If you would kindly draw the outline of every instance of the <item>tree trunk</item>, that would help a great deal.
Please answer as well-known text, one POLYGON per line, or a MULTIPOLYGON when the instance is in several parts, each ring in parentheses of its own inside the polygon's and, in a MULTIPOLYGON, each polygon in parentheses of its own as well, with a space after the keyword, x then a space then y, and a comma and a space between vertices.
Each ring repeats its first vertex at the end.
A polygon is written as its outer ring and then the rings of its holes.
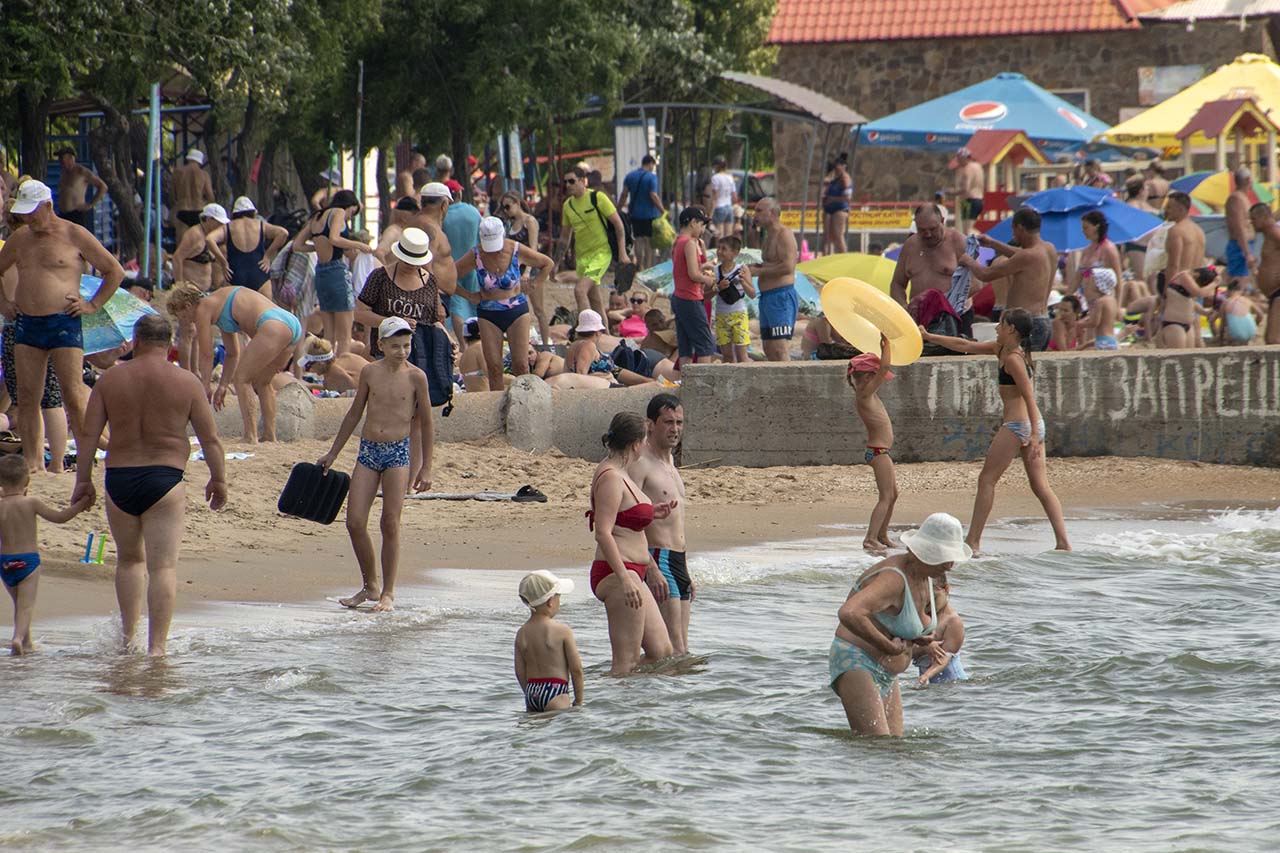
POLYGON ((43 181, 47 175, 47 131, 48 113, 52 98, 48 96, 34 97, 29 86, 19 85, 16 90, 20 129, 20 166, 21 172, 43 181))
POLYGON ((391 206, 390 201, 393 192, 387 177, 388 166, 387 159, 388 144, 379 144, 376 171, 376 187, 379 198, 379 231, 385 230, 390 223, 391 206))
POLYGON ((226 164, 223 160, 223 150, 221 145, 218 141, 223 132, 216 114, 216 110, 212 110, 207 113, 207 119, 203 136, 207 161, 207 168, 213 187, 215 198, 220 199, 228 199, 232 197, 232 189, 228 184, 226 164))
POLYGON ((328 182, 319 175, 330 168, 330 159, 328 151, 291 149, 293 161, 304 195, 299 206, 306 208, 310 213, 311 207, 310 199, 316 191, 326 186, 328 182))
POLYGON ((276 141, 272 138, 266 142, 261 155, 261 163, 256 184, 256 203, 259 211, 267 211, 267 215, 274 211, 273 187, 274 183, 274 169, 277 147, 276 141))
POLYGON ((248 195, 249 176, 253 161, 257 153, 257 126, 259 122, 260 112, 257 98, 250 93, 245 109, 242 127, 237 140, 234 156, 236 181, 233 189, 235 195, 248 195))
POLYGON ((454 165, 453 176, 463 187, 463 201, 469 204, 472 200, 470 169, 468 165, 467 134, 465 127, 455 114, 451 129, 451 148, 454 165))
POLYGON ((117 254, 124 259, 140 257, 142 248, 147 239, 139 207, 134 200, 135 191, 133 179, 135 170, 131 149, 130 123, 127 117, 109 103, 97 101, 105 114, 101 123, 90 131, 89 138, 92 157, 100 178, 107 184, 109 194, 117 210, 119 223, 117 254))

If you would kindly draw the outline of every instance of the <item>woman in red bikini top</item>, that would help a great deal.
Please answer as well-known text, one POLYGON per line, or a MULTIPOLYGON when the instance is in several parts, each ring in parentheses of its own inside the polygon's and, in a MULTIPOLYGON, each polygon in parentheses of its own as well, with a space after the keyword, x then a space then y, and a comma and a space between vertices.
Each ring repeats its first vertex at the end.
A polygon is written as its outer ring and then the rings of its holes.
POLYGON ((602 442, 609 453, 593 474, 591 490, 591 509, 586 513, 597 545, 590 573, 590 584, 593 594, 605 604, 612 651, 612 675, 623 675, 631 672, 639 665, 672 656, 673 648, 656 602, 644 581, 648 570, 657 570, 649 553, 644 530, 655 518, 665 518, 673 504, 654 505, 626 474, 626 466, 639 453, 646 434, 645 419, 638 413, 622 412, 615 415, 602 442))

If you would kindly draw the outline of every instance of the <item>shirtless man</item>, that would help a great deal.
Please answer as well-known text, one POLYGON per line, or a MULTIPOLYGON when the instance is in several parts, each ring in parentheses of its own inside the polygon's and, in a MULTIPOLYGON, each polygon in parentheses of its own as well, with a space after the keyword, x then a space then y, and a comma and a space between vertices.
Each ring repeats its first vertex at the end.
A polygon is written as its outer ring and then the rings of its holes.
POLYGON ((652 563, 646 579, 662 614, 676 655, 688 653, 688 632, 694 587, 687 569, 685 527, 685 487, 671 454, 681 439, 683 428, 683 410, 678 397, 663 392, 650 399, 647 409, 648 426, 647 437, 639 455, 627 468, 627 474, 655 504, 670 503, 671 509, 669 516, 653 521, 645 530, 652 563))
POLYGON ((1152 160, 1145 169, 1147 189, 1147 202, 1157 209, 1161 208, 1165 199, 1168 194, 1170 185, 1165 176, 1163 165, 1160 160, 1152 160))
POLYGON ((419 201, 421 210, 404 223, 404 227, 417 227, 427 233, 433 257, 430 266, 442 295, 453 295, 457 286, 457 275, 450 242, 443 229, 444 218, 452 199, 446 196, 449 190, 439 183, 429 183, 424 186, 419 201))
POLYGON ((1051 338, 1052 322, 1047 313, 1047 302, 1057 269, 1058 253, 1054 246, 1040 237, 1041 217, 1034 209, 1023 207, 1012 216, 1012 228, 1017 247, 1002 243, 983 235, 979 237, 981 244, 995 250, 998 256, 987 268, 962 253, 957 262, 969 268, 975 278, 984 283, 1007 277, 1010 281, 1003 308, 1023 308, 1033 316, 1032 351, 1046 351, 1051 338))
POLYGON ((893 298, 905 308, 908 303, 908 285, 912 298, 930 289, 941 291, 944 296, 949 292, 953 274, 958 265, 958 258, 965 253, 965 238, 959 231, 947 227, 935 204, 927 203, 917 207, 914 215, 916 230, 902 245, 891 283, 890 292, 893 298))
POLYGON ((187 152, 184 165, 175 170, 172 177, 172 190, 174 214, 174 226, 177 240, 181 240, 187 229, 199 225, 201 212, 204 207, 215 200, 211 179, 204 169, 205 155, 197 149, 192 149, 187 152))
POLYGON ((1253 228, 1264 239, 1256 272, 1256 285, 1259 291, 1268 300, 1264 342, 1269 345, 1280 344, 1280 229, 1269 206, 1259 202, 1250 209, 1250 218, 1253 228))
MULTIPOLYGON (((1156 316, 1160 316, 1163 312, 1165 285, 1181 272, 1190 272, 1203 265, 1205 254, 1205 236, 1203 230, 1191 217, 1192 201, 1186 193, 1174 191, 1167 194, 1164 207, 1166 220, 1175 223, 1168 233, 1166 239, 1167 262, 1164 271, 1157 276, 1158 306, 1156 316)), ((1203 346, 1203 340, 1200 334, 1190 334, 1186 346, 1191 347, 1203 346)))
POLYGON ((43 436, 40 407, 47 369, 51 361, 60 384, 73 435, 80 450, 97 446, 86 440, 83 423, 87 390, 83 382, 83 341, 80 316, 99 312, 122 282, 124 274, 120 264, 87 229, 54 215, 50 188, 38 181, 28 180, 18 189, 11 212, 27 217, 28 225, 14 233, 0 251, 0 276, 15 264, 19 275, 15 301, 19 313, 14 327, 20 429, 24 455, 32 472, 44 471, 43 436), (80 281, 86 261, 102 274, 103 282, 89 302, 81 298, 80 281))
POLYGON ((56 152, 61 168, 58 192, 59 216, 93 232, 93 207, 107 190, 106 184, 94 173, 76 162, 74 149, 63 148, 56 152), (87 200, 87 190, 91 185, 94 189, 93 201, 87 200))
POLYGON ((391 248, 399 239, 407 225, 411 224, 420 207, 416 192, 396 201, 390 212, 389 223, 379 234, 379 241, 373 255, 385 266, 395 260, 391 253, 391 248))
POLYGON ((410 156, 406 168, 398 172, 396 176, 395 197, 396 201, 407 197, 416 200, 419 187, 415 185, 414 173, 426 167, 426 158, 420 151, 413 151, 410 156))
MULTIPOLYGON (((186 498, 183 477, 191 450, 187 432, 190 425, 199 441, 211 474, 204 495, 213 510, 221 509, 227 498, 224 453, 201 381, 193 374, 167 362, 173 328, 161 315, 145 315, 134 325, 133 360, 118 363, 99 378, 90 396, 85 419, 85 447, 95 447, 106 426, 110 425, 105 477, 106 513, 117 551, 115 586, 121 611, 124 645, 130 648, 145 602, 148 613, 148 654, 163 657, 176 597, 178 556, 184 528, 186 498)), ((91 458, 78 465, 73 500, 96 499, 91 458)))
POLYGON ((756 202, 754 222, 766 231, 762 247, 762 264, 749 266, 749 273, 758 279, 760 330, 764 352, 768 361, 789 361, 791 344, 798 315, 799 301, 794 285, 798 249, 794 233, 781 222, 779 206, 774 199, 765 197, 756 202))
POLYGON ((984 190, 985 180, 982 166, 972 158, 968 148, 960 148, 956 155, 956 186, 953 192, 960 202, 961 233, 969 234, 984 208, 984 190))
POLYGON ((1251 188, 1253 182, 1250 170, 1242 166, 1233 172, 1234 189, 1225 202, 1225 217, 1229 238, 1226 248, 1228 283, 1232 280, 1248 280, 1255 261, 1249 242, 1249 212, 1250 202, 1246 191, 1251 188))

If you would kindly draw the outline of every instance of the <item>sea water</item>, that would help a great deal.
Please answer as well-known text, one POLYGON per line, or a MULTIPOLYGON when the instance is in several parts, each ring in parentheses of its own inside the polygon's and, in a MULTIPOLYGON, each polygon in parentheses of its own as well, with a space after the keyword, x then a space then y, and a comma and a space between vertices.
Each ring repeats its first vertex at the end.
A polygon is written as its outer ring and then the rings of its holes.
POLYGON ((346 850, 953 849, 1274 850, 1280 825, 1280 724, 1276 634, 1280 512, 1200 512, 1172 509, 1135 520, 1108 515, 1070 521, 1077 554, 1037 553, 1051 538, 1042 522, 1009 522, 993 528, 984 544, 994 553, 953 573, 953 599, 968 628, 963 657, 970 682, 922 688, 903 678, 904 739, 855 739, 827 682, 827 652, 838 608, 856 575, 870 563, 852 530, 832 529, 828 538, 691 556, 691 568, 700 585, 691 634, 694 655, 665 674, 610 678, 604 609, 587 591, 584 567, 566 570, 580 587, 562 606, 586 661, 586 707, 558 714, 526 715, 512 670, 512 638, 526 613, 515 596, 516 572, 433 570, 423 585, 402 588, 392 615, 346 612, 321 597, 302 605, 234 605, 180 614, 166 662, 120 654, 110 619, 37 625, 43 651, 29 658, 0 661, 0 846, 28 850, 346 850))

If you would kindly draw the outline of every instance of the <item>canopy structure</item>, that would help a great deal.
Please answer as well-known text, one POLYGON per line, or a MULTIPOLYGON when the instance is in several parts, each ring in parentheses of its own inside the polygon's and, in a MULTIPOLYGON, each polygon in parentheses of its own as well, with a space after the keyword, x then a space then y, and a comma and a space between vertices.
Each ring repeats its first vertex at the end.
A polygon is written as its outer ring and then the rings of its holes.
POLYGON ((860 143, 875 147, 902 147, 936 151, 952 150, 967 144, 978 130, 1022 130, 1044 153, 1053 154, 1078 150, 1108 129, 1108 125, 1049 92, 1018 73, 1001 73, 991 79, 866 124, 860 134, 860 143))
POLYGON ((1276 0, 1187 0, 1161 9, 1141 13, 1137 16, 1144 21, 1194 22, 1198 20, 1239 20, 1254 17, 1267 17, 1279 13, 1276 0))
MULTIPOLYGON (((1231 98, 1205 103, 1176 135, 1183 144, 1184 162, 1189 174, 1192 170, 1192 156, 1193 146, 1185 144, 1186 139, 1199 134, 1215 140, 1215 163, 1218 171, 1226 170, 1226 139, 1234 137, 1237 165, 1244 165, 1246 161, 1244 149, 1245 139, 1266 136, 1266 151, 1274 151, 1280 127, 1249 98, 1231 98)), ((1275 183, 1277 176, 1275 157, 1267 158, 1270 182, 1275 183)))
MULTIPOLYGON (((1243 54, 1187 88, 1134 117, 1099 134, 1097 140, 1120 145, 1146 145, 1168 149, 1181 149, 1188 138, 1192 147, 1208 147, 1214 144, 1212 137, 1197 129, 1187 137, 1179 138, 1179 132, 1188 125, 1206 103, 1216 101, 1250 99, 1262 114, 1280 114, 1280 66, 1266 56, 1258 54, 1243 54)), ((1264 142, 1265 133, 1252 137, 1255 142, 1264 142)))

